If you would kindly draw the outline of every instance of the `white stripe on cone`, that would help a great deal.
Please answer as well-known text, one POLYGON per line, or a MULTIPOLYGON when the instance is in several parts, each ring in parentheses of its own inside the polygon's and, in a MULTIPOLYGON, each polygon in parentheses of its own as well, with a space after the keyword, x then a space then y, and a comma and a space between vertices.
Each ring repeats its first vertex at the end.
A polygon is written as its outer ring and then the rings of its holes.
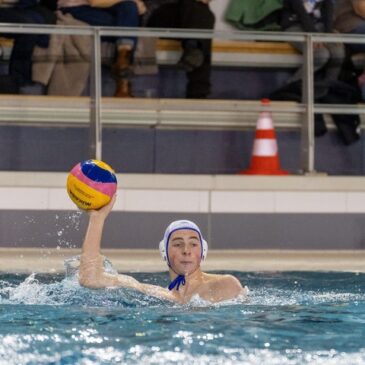
POLYGON ((272 119, 269 113, 267 112, 262 112, 258 120, 256 129, 261 130, 272 130, 273 128, 273 124, 272 119))
POLYGON ((278 152, 278 149, 276 139, 255 139, 253 149, 253 155, 256 156, 276 156, 278 152))

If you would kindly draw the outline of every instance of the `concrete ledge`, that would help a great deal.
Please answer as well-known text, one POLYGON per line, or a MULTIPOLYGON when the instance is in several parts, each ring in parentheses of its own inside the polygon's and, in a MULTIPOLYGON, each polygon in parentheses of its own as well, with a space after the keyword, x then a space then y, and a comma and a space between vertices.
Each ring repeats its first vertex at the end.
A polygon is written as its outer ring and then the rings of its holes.
MULTIPOLYGON (((365 250, 347 251, 314 251, 268 250, 210 250, 207 261, 203 264, 203 270, 209 271, 216 270, 262 271, 340 271, 365 272, 365 250)), ((67 258, 80 254, 80 249, 40 249, 0 248, 0 271, 11 273, 55 273, 64 271, 63 261, 67 258)), ((103 250, 103 254, 111 260, 115 268, 121 272, 143 272, 166 271, 166 267, 157 250, 111 250, 103 250)))
MULTIPOLYGON (((312 176, 295 175, 283 176, 236 175, 224 175, 152 174, 117 174, 120 189, 141 190, 149 189, 154 190, 187 190, 244 191, 269 191, 328 192, 365 192, 365 177, 361 176, 328 176, 324 175, 312 176)), ((13 171, 0 171, 0 187, 25 188, 58 188, 65 189, 68 172, 35 172, 13 171)))
MULTIPOLYGON (((262 110, 261 101, 227 100, 163 99, 135 98, 130 99, 103 97, 101 101, 101 119, 103 126, 172 128, 215 129, 238 129, 247 128, 252 129, 256 126, 258 113, 262 110)), ((33 95, 0 95, 0 123, 6 125, 59 126, 90 126, 90 97, 76 97, 33 95)), ((301 128, 302 120, 303 105, 293 102, 272 102, 271 108, 276 126, 297 129, 301 128)))

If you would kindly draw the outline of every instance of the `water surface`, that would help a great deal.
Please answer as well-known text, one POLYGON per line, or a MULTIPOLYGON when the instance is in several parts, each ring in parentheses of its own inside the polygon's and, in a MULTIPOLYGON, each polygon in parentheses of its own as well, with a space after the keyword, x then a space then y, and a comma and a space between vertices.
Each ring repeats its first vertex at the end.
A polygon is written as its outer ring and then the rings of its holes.
MULTIPOLYGON (((212 305, 196 299, 187 305, 177 305, 143 295, 132 290, 120 289, 91 290, 80 287, 72 275, 65 279, 63 275, 32 275, 0 273, 0 364, 176 364, 337 364, 365 364, 365 274, 349 273, 293 272, 282 273, 278 272, 265 273, 229 272, 235 275, 251 289, 248 301, 233 301, 212 305)), ((141 281, 167 286, 168 278, 166 273, 137 273, 132 275, 141 281)))

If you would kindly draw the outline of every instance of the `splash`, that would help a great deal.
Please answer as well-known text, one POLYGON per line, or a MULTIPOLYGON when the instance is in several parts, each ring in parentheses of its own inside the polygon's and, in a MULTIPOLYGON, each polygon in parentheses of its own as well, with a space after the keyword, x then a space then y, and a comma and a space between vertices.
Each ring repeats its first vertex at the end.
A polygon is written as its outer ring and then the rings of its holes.
POLYGON ((66 215, 61 218, 57 213, 55 216, 55 223, 54 225, 56 230, 55 234, 57 243, 57 249, 59 250, 63 248, 76 248, 76 244, 75 244, 68 238, 63 237, 71 230, 74 231, 80 230, 81 218, 83 214, 81 211, 76 211, 66 215))
MULTIPOLYGON (((65 273, 65 277, 71 279, 79 278, 78 277, 78 272, 80 264, 80 255, 79 255, 71 257, 65 260, 64 261, 65 273)), ((105 272, 116 275, 118 274, 118 271, 113 267, 112 263, 108 258, 104 257, 104 268, 105 272)))
MULTIPOLYGON (((65 271, 65 277, 59 280, 55 277, 49 282, 49 277, 47 277, 47 282, 43 282, 44 275, 33 273, 18 284, 11 283, 5 280, 0 280, 0 304, 51 305, 74 305, 104 307, 132 307, 145 306, 168 305, 165 301, 137 292, 134 290, 122 288, 109 288, 96 290, 92 290, 80 286, 78 280, 78 271, 80 260, 80 256, 74 256, 64 261, 65 271)), ((109 273, 117 275, 117 271, 106 257, 104 260, 104 270, 109 273)))

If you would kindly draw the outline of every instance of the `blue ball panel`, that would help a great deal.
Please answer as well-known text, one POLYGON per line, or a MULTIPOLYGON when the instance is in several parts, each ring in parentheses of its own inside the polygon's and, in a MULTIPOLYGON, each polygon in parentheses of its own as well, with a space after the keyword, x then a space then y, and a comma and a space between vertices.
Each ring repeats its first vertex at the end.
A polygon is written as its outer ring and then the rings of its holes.
POLYGON ((86 176, 90 179, 96 182, 109 183, 117 183, 117 180, 115 174, 98 166, 91 160, 86 160, 88 161, 81 162, 81 170, 85 176, 86 176))

